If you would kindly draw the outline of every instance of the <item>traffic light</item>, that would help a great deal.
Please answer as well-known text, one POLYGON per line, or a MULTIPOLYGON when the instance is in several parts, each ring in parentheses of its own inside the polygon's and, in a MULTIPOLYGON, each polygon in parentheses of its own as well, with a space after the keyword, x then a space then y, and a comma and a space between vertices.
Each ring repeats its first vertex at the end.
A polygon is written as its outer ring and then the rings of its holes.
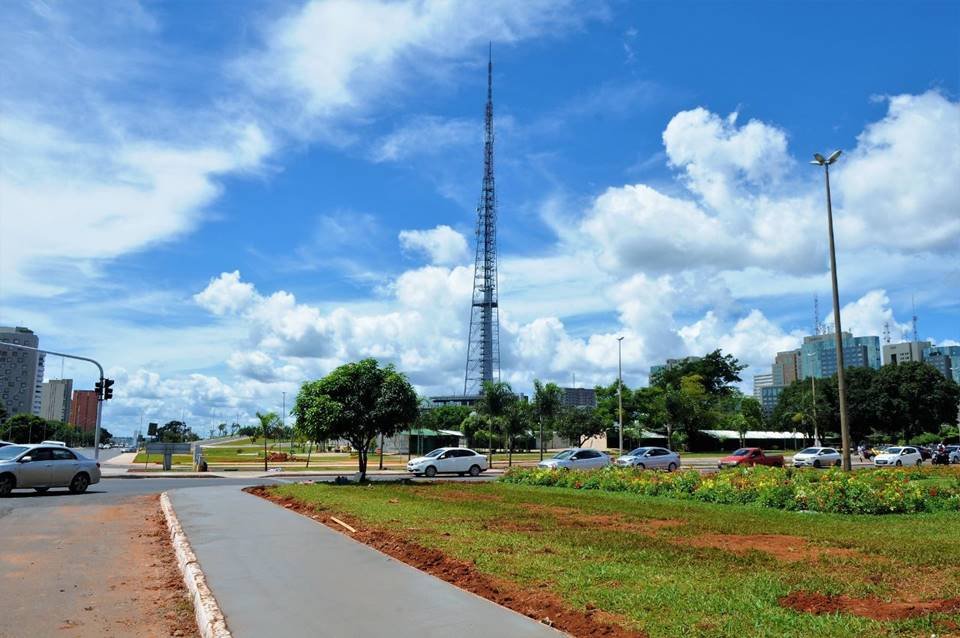
POLYGON ((95 390, 96 396, 98 400, 102 400, 103 396, 103 380, 95 382, 95 390))
POLYGON ((113 395, 113 391, 112 387, 114 384, 114 380, 108 379, 104 379, 103 384, 103 400, 110 400, 113 395))

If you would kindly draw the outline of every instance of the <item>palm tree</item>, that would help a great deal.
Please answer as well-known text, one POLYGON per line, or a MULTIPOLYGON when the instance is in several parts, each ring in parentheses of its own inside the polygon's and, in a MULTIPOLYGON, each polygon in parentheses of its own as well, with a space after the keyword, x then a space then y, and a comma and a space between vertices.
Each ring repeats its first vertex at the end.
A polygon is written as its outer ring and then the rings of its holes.
POLYGON ((275 424, 278 417, 276 413, 271 411, 263 414, 259 412, 256 413, 256 417, 260 422, 260 431, 262 434, 264 442, 264 471, 268 471, 267 450, 267 439, 269 435, 271 427, 275 424))
POLYGON ((539 441, 540 453, 540 460, 543 461, 544 451, 544 447, 543 434, 545 421, 551 425, 559 412, 562 404, 562 391, 560 387, 553 383, 542 384, 541 381, 534 379, 534 409, 539 421, 540 431, 539 441))
POLYGON ((225 436, 226 431, 227 427, 225 423, 220 423, 218 426, 219 433, 221 437, 225 436))
POLYGON ((487 381, 483 383, 481 396, 477 404, 478 412, 486 417, 491 427, 491 432, 489 452, 489 463, 492 468, 493 443, 492 432, 494 424, 501 422, 511 402, 516 400, 516 396, 508 383, 487 381))

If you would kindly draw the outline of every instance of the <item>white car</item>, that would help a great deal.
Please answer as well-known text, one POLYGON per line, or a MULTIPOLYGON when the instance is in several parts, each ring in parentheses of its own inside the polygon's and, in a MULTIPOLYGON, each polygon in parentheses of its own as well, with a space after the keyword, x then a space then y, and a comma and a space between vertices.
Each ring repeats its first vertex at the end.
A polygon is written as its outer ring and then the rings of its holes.
POLYGON ((819 447, 811 447, 800 451, 794 455, 793 460, 794 467, 813 467, 817 468, 835 466, 841 466, 842 455, 835 448, 819 447))
POLYGON ((439 473, 453 473, 463 475, 477 476, 482 472, 488 469, 489 465, 486 457, 470 449, 464 448, 453 448, 446 447, 433 450, 422 457, 412 458, 407 465, 407 470, 414 475, 424 475, 428 477, 432 477, 439 473))
POLYGON ((605 453, 590 448, 571 448, 558 453, 552 458, 541 461, 537 467, 552 469, 593 469, 605 467, 612 464, 611 457, 605 453))
POLYGON ((40 445, 11 445, 0 448, 0 497, 8 496, 13 489, 33 489, 41 493, 48 491, 52 487, 68 487, 72 493, 83 493, 89 485, 100 482, 101 475, 99 463, 63 446, 38 444, 40 445))
POLYGON ((955 464, 960 463, 960 445, 946 445, 945 448, 948 454, 949 460, 951 464, 955 464))
POLYGON ((902 447, 896 446, 888 448, 874 458, 874 464, 877 466, 885 466, 922 465, 922 454, 914 447, 902 447))
POLYGON ((664 448, 656 447, 642 447, 633 450, 616 460, 616 464, 621 467, 636 467, 642 469, 665 469, 668 471, 675 471, 680 465, 680 457, 678 453, 664 448))

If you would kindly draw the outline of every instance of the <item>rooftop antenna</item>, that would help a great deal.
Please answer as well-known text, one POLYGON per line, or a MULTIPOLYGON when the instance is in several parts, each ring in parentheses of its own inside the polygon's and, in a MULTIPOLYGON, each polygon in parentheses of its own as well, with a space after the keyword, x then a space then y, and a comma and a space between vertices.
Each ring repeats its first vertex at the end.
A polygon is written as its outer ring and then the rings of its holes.
POLYGON ((911 296, 912 310, 912 324, 913 342, 916 343, 918 342, 918 318, 916 314, 915 300, 913 295, 911 296))
POLYGON ((883 339, 885 344, 890 344, 891 342, 890 328, 889 321, 885 321, 883 331, 883 339))
POLYGON ((821 335, 821 325, 819 317, 819 307, 818 296, 815 292, 814 299, 814 335, 821 335))

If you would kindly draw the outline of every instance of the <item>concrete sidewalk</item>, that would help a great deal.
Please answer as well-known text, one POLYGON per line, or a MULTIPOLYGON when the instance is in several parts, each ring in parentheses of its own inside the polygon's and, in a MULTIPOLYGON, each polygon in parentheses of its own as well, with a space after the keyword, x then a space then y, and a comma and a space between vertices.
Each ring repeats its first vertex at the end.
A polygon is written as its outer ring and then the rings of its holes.
POLYGON ((392 638, 430 638, 434 637, 481 638, 508 636, 518 638, 560 638, 563 634, 393 559, 305 517, 233 487, 212 486, 169 491, 171 502, 234 637, 302 638, 306 636, 353 638, 388 635, 392 638))

